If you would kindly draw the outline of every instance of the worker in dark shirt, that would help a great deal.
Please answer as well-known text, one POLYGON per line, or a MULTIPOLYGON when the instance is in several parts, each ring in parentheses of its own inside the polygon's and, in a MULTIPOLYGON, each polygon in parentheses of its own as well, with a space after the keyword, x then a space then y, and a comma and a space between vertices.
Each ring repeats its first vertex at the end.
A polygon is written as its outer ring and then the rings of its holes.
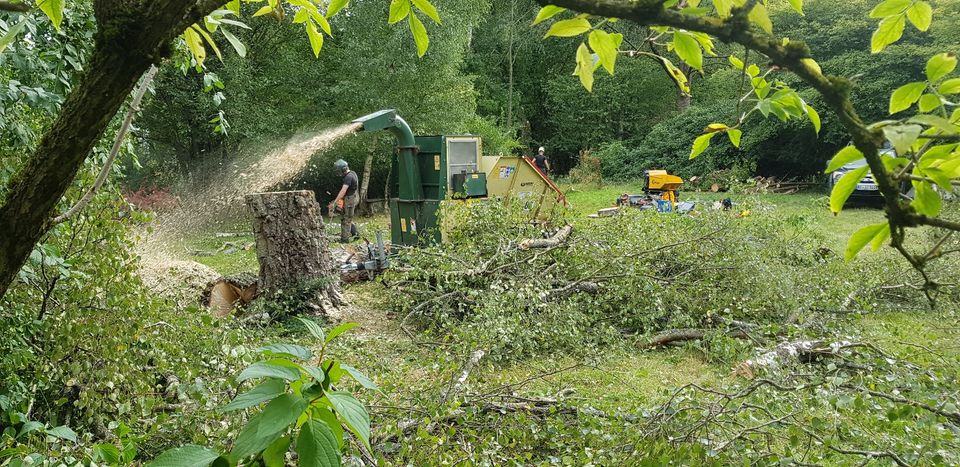
POLYGON ((347 162, 341 159, 336 161, 334 165, 338 174, 343 176, 343 184, 336 198, 333 203, 334 206, 339 207, 342 200, 341 217, 341 235, 340 241, 347 244, 351 239, 353 232, 353 217, 355 208, 357 204, 357 193, 359 182, 357 174, 349 169, 347 162))
POLYGON ((545 155, 545 148, 541 146, 538 150, 538 154, 534 158, 534 162, 538 169, 545 175, 549 174, 550 167, 550 163, 548 159, 545 155))

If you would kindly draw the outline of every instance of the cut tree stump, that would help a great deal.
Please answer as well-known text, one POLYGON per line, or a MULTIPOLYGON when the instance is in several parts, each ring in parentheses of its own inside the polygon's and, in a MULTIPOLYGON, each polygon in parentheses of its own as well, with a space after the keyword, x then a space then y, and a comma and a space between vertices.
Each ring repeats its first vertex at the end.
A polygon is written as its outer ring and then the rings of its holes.
POLYGON ((340 290, 339 272, 332 262, 319 205, 312 191, 291 191, 286 192, 257 193, 246 195, 246 203, 252 215, 258 260, 260 265, 258 292, 268 297, 281 290, 316 283, 316 300, 305 304, 309 308, 319 309, 329 317, 336 317, 343 302, 340 290))

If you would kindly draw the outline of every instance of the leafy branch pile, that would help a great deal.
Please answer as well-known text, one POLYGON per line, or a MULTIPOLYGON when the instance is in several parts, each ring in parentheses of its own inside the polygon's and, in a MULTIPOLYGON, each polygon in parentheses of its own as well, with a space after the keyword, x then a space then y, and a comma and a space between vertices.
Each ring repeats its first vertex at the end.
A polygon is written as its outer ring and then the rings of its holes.
MULTIPOLYGON (((444 245, 425 249, 403 251, 398 264, 404 265, 385 277, 399 320, 407 329, 415 325, 430 334, 488 351, 492 358, 516 358, 543 353, 586 353, 600 345, 621 341, 623 336, 640 335, 647 337, 671 330, 697 330, 702 335, 728 332, 732 321, 765 324, 795 322, 812 312, 842 312, 924 306, 916 293, 897 293, 911 277, 906 266, 879 255, 850 263, 825 245, 826 241, 804 214, 783 215, 751 200, 743 206, 754 213, 742 219, 725 212, 703 211, 697 217, 665 215, 636 211, 578 227, 563 241, 525 250, 523 240, 543 236, 542 230, 521 221, 516 207, 506 208, 493 204, 472 204, 453 209, 445 222, 463 226, 452 229, 444 245)), ((946 295, 941 306, 948 306, 952 298, 946 295)))

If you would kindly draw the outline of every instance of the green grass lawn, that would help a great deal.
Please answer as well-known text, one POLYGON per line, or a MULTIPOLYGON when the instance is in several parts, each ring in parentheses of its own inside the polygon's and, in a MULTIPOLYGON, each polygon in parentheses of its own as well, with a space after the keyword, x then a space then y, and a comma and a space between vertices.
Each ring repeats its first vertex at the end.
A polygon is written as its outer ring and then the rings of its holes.
MULTIPOLYGON (((743 206, 762 206, 766 209, 775 209, 787 213, 802 213, 811 216, 822 232, 830 238, 832 246, 835 250, 842 251, 850 235, 863 226, 883 221, 883 211, 877 207, 866 205, 850 205, 839 215, 835 216, 829 211, 827 194, 820 192, 805 192, 793 194, 742 194, 682 191, 679 195, 681 201, 695 201, 697 210, 713 209, 714 203, 729 197, 735 204, 735 211, 739 211, 743 206)), ((642 182, 609 185, 597 188, 561 185, 571 206, 571 217, 575 223, 586 226, 599 220, 585 217, 601 209, 615 206, 616 199, 623 193, 640 194, 643 190, 642 182)))

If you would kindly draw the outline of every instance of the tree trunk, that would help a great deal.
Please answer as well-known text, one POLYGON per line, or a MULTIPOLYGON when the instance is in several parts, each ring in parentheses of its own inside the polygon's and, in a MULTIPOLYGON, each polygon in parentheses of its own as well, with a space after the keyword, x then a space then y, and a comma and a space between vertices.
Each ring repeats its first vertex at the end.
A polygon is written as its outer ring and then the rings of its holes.
POLYGON ((369 182, 370 182, 372 166, 375 153, 378 147, 378 138, 374 137, 368 150, 367 156, 364 162, 363 174, 361 184, 359 191, 359 196, 358 207, 363 214, 368 215, 372 212, 367 202, 368 198, 369 182))
POLYGON ((36 244, 49 228, 51 215, 88 155, 141 76, 151 64, 156 63, 171 52, 170 41, 187 27, 220 5, 219 0, 152 0, 120 2, 96 1, 94 7, 98 28, 93 51, 78 84, 69 94, 56 120, 46 132, 32 155, 11 180, 8 193, 0 206, 0 298, 4 294, 36 244))
POLYGON ((516 0, 511 0, 510 23, 508 33, 508 96, 507 111, 506 126, 508 130, 512 130, 513 126, 513 110, 514 78, 515 55, 514 46, 515 25, 516 7, 516 0))
POLYGON ((314 289, 316 296, 310 303, 328 316, 337 315, 337 307, 342 304, 338 271, 333 266, 324 229, 324 224, 319 205, 312 191, 293 191, 289 192, 257 193, 246 195, 246 202, 253 216, 258 260, 260 264, 258 293, 270 296, 284 289, 307 287, 314 289))

